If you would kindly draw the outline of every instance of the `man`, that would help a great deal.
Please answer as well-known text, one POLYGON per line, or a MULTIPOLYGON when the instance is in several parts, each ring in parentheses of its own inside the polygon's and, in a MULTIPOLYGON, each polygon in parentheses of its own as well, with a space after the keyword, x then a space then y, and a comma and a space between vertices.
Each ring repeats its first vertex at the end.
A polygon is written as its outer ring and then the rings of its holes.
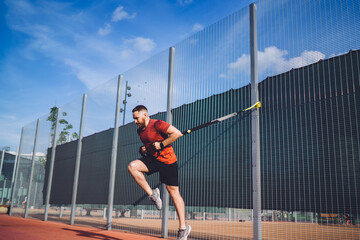
POLYGON ((150 119, 146 106, 140 105, 132 109, 133 114, 133 118, 138 127, 137 131, 144 146, 140 148, 140 151, 144 157, 133 161, 128 165, 128 170, 129 172, 140 187, 149 195, 149 199, 154 202, 154 203, 159 211, 162 207, 162 201, 160 197, 160 192, 158 188, 152 190, 145 178, 144 173, 150 175, 158 171, 160 175, 160 181, 166 185, 166 188, 170 195, 174 203, 179 219, 179 229, 177 239, 182 240, 186 240, 191 231, 191 227, 185 224, 185 205, 182 197, 179 191, 177 158, 171 145, 176 140, 183 135, 177 128, 161 120, 150 119))

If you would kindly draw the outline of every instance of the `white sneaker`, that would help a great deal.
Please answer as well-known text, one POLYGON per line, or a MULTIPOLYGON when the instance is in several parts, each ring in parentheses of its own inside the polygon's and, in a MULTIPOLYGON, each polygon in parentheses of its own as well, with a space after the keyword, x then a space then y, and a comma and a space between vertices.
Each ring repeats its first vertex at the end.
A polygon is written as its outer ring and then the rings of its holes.
POLYGON ((191 231, 191 227, 190 225, 186 225, 186 228, 184 229, 179 229, 178 232, 177 236, 177 240, 187 240, 187 238, 189 235, 191 231))
POLYGON ((156 189, 154 189, 152 193, 149 197, 149 200, 153 201, 156 206, 157 209, 160 210, 162 209, 162 201, 160 197, 160 191, 157 187, 156 189))

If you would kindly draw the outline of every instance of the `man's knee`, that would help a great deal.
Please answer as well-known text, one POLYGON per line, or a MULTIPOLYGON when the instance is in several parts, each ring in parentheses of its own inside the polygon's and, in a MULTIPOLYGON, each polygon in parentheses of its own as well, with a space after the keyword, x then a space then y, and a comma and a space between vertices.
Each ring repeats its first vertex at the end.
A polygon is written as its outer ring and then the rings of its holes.
POLYGON ((131 173, 135 172, 136 170, 137 172, 137 166, 135 162, 136 161, 133 161, 129 163, 128 167, 128 171, 131 173))
POLYGON ((171 186, 167 185, 167 189, 170 195, 172 196, 176 196, 180 195, 179 188, 178 186, 171 186))
POLYGON ((142 161, 138 160, 133 160, 135 161, 130 162, 128 166, 128 170, 131 174, 135 173, 140 172, 144 173, 149 171, 147 167, 142 161))
POLYGON ((136 176, 134 175, 138 175, 138 173, 148 173, 149 171, 148 167, 145 164, 145 163, 140 160, 134 160, 128 164, 128 171, 129 171, 131 175, 136 176))

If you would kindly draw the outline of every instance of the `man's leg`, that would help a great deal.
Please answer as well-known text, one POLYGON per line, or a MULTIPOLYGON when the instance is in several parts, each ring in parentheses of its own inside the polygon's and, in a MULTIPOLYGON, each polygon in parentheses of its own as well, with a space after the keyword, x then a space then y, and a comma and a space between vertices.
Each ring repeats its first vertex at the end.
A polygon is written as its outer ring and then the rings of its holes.
POLYGON ((160 192, 158 188, 154 189, 154 192, 151 188, 146 179, 143 172, 147 173, 149 172, 149 168, 147 166, 143 161, 139 160, 134 160, 128 165, 128 169, 129 173, 133 176, 134 179, 138 184, 149 196, 149 200, 153 201, 153 202, 158 210, 161 210, 162 206, 162 201, 160 197, 160 192))
POLYGON ((133 176, 134 179, 141 188, 150 196, 152 193, 153 192, 145 177, 143 173, 145 172, 149 172, 149 171, 145 164, 140 160, 134 160, 128 165, 128 169, 129 173, 133 176))
POLYGON ((179 227, 180 229, 184 229, 186 228, 185 219, 185 205, 182 197, 179 191, 179 187, 177 186, 172 186, 166 185, 166 187, 174 203, 177 213, 179 220, 179 227))

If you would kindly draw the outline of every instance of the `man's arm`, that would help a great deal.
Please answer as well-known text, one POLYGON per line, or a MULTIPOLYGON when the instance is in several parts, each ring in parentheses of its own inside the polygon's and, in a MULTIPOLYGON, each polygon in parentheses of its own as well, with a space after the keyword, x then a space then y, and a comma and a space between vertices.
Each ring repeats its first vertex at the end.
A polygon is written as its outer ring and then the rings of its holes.
POLYGON ((153 145, 157 151, 162 149, 160 144, 162 143, 164 146, 165 147, 171 144, 177 140, 178 138, 182 136, 182 134, 178 129, 171 125, 170 125, 166 133, 168 136, 168 138, 167 138, 161 142, 154 142, 153 145))

